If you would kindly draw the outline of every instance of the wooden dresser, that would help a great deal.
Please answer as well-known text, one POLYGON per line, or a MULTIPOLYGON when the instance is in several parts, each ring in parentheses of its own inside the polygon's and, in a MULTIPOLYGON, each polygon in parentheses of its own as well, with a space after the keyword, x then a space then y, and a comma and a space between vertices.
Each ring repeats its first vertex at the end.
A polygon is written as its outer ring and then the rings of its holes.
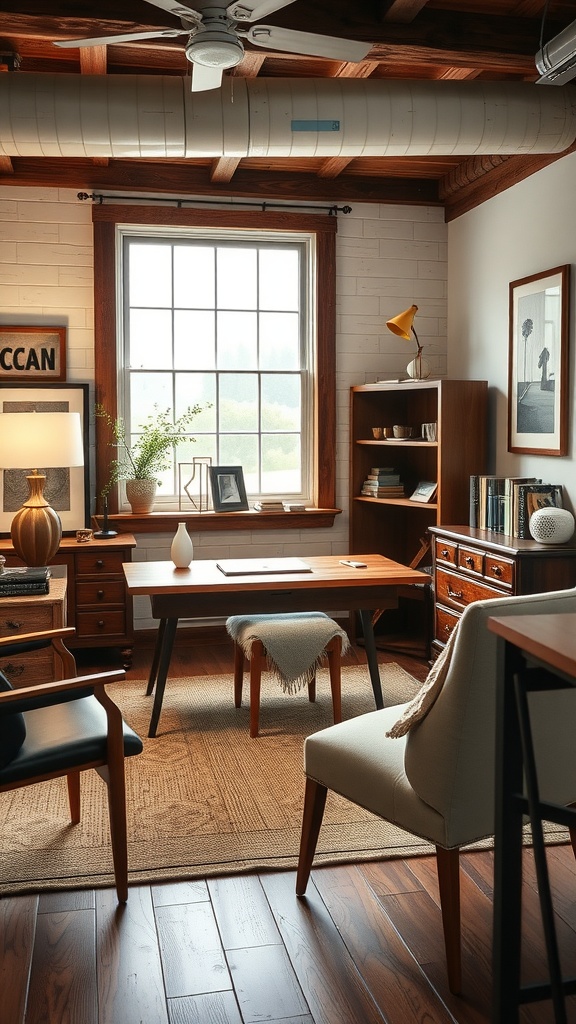
MULTIPOLYGON (((132 599, 126 589, 122 563, 131 561, 131 553, 137 542, 131 534, 119 534, 111 539, 78 543, 75 537, 63 537, 57 553, 51 564, 66 566, 68 586, 67 595, 67 625, 76 627, 76 636, 66 644, 72 649, 82 647, 108 647, 121 649, 124 667, 130 667, 133 643, 133 626, 132 599)), ((10 539, 0 540, 0 553, 5 555, 8 565, 22 564, 15 554, 10 539)))
MULTIPOLYGON (((23 634, 66 626, 66 579, 52 578, 50 582, 50 590, 48 595, 30 595, 0 598, 0 637, 16 637, 23 634)), ((61 665, 52 647, 43 650, 12 655, 0 655, 0 669, 15 687, 50 681, 61 677, 61 665)))
POLYGON ((432 536, 434 593, 434 635, 432 645, 433 657, 442 650, 464 608, 474 601, 512 595, 521 595, 565 589, 576 586, 576 545, 572 543, 557 546, 540 544, 532 540, 521 540, 490 531, 464 526, 429 526, 429 532, 432 536))

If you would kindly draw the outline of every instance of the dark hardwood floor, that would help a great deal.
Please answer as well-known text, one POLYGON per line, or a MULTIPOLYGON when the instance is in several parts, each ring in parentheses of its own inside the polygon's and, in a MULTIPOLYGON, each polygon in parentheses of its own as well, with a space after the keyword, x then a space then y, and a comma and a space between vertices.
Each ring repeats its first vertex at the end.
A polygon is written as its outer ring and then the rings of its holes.
MULTIPOLYGON (((273 872, 131 888, 127 906, 118 906, 114 890, 75 891, 1 898, 0 903, 0 1021, 4 1024, 251 1024, 263 1021, 280 1024, 486 1024, 491 1020, 491 948, 493 860, 491 851, 463 854, 462 903, 464 974, 464 995, 458 999, 448 992, 434 859, 427 857, 315 869, 305 900, 294 897, 295 873, 273 872)), ((569 846, 548 848, 564 970, 573 974, 576 957, 576 866, 569 846)), ((525 853, 523 912, 523 980, 547 978, 532 857, 525 853)), ((199 672, 232 671, 231 648, 225 643, 193 649, 199 672)), ((543 1024, 554 1020, 550 1002, 523 1007, 520 1019, 528 1024, 543 1024)), ((142 679, 151 654, 149 646, 138 644, 129 677, 142 679)), ((428 669, 424 661, 380 653, 381 660, 394 660, 422 679, 428 669)), ((174 671, 189 663, 190 649, 175 650, 174 671)), ((103 660, 90 663, 83 651, 78 669, 87 670, 103 660)), ((569 1000, 570 1021, 576 1021, 576 996, 569 1000)), ((365 654, 355 647, 349 659, 363 662, 365 654)))

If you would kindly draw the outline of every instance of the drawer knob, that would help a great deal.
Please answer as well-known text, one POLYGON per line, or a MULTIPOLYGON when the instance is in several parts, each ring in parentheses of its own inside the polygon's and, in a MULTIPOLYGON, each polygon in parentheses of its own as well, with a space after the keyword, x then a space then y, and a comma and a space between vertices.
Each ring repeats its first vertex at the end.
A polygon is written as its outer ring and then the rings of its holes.
POLYGON ((24 671, 24 665, 16 665, 12 663, 9 663, 3 667, 2 671, 10 678, 16 678, 22 675, 24 671))
POLYGON ((453 598, 462 599, 463 599, 463 592, 461 591, 456 591, 452 589, 450 585, 448 585, 448 595, 453 598))
POLYGON ((97 592, 97 596, 99 600, 102 600, 104 596, 104 591, 102 590, 98 590, 97 592))
POLYGON ((465 559, 466 566, 467 565, 473 567, 474 565, 474 561, 473 557, 469 556, 468 555, 465 559))
POLYGON ((21 629, 24 624, 23 622, 14 620, 5 620, 5 626, 9 629, 17 630, 21 629))
POLYGON ((449 636, 452 631, 452 627, 447 624, 445 624, 444 627, 444 632, 449 636))
POLYGON ((501 576, 502 574, 502 570, 500 566, 494 565, 496 566, 492 566, 492 573, 496 576, 501 576))
POLYGON ((104 566, 104 562, 102 559, 98 559, 96 562, 97 569, 98 568, 103 568, 104 566))
POLYGON ((104 628, 105 624, 104 620, 100 620, 97 622, 97 626, 100 628, 104 628))
POLYGON ((443 549, 441 553, 442 557, 443 557, 448 559, 450 557, 450 553, 448 549, 443 549))

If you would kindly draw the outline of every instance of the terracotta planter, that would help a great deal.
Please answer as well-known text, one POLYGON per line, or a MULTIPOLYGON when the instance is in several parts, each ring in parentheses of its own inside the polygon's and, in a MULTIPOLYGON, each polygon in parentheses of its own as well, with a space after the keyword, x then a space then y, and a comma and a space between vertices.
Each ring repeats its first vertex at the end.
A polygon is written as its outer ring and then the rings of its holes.
POLYGON ((153 510, 157 486, 156 480, 150 479, 132 479, 125 481, 126 495, 128 501, 134 514, 150 513, 153 510))

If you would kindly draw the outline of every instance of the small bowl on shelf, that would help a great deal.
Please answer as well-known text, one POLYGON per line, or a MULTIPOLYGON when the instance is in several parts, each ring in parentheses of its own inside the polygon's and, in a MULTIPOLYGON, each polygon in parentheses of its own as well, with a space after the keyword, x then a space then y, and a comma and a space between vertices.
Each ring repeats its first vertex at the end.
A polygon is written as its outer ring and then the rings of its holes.
POLYGON ((400 425, 393 425, 393 434, 394 438, 399 439, 408 439, 413 437, 414 432, 414 428, 410 426, 400 425))

